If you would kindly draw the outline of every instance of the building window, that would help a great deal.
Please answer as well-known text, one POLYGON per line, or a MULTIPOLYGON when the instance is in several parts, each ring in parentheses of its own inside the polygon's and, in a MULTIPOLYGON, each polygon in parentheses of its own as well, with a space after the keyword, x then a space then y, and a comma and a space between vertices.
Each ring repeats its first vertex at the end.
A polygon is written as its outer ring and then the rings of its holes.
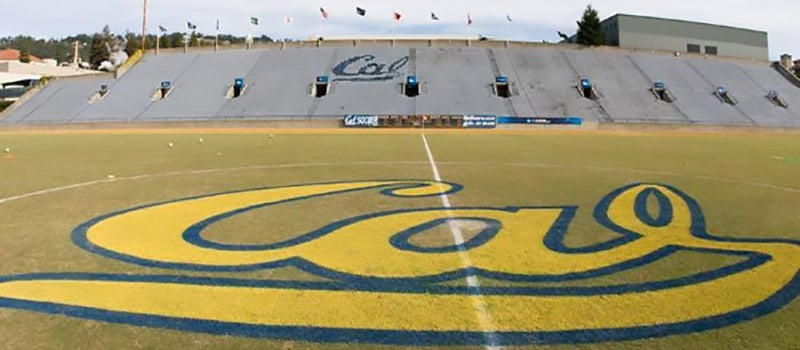
POLYGON ((701 46, 697 44, 687 44, 687 52, 692 53, 701 53, 701 46))
POLYGON ((705 54, 710 55, 717 55, 718 53, 718 48, 715 46, 705 46, 705 54))

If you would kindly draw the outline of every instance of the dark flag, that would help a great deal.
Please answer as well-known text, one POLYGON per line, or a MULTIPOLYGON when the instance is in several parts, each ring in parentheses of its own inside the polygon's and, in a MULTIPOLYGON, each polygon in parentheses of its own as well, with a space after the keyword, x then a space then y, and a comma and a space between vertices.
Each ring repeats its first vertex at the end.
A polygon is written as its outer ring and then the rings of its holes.
POLYGON ((395 21, 400 21, 402 17, 402 16, 403 15, 398 12, 394 12, 394 17, 395 21))
POLYGON ((440 19, 435 13, 431 12, 431 17, 430 15, 431 20, 436 21, 438 21, 440 19))
POLYGON ((320 13, 322 17, 323 18, 327 20, 329 16, 328 12, 324 9, 325 8, 320 7, 320 13))
POLYGON ((163 26, 159 25, 158 28, 160 32, 165 33, 169 30, 163 26))
POLYGON ((196 25, 190 22, 187 22, 187 28, 190 30, 194 30, 198 27, 196 25))
POLYGON ((365 16, 366 14, 366 9, 360 7, 356 7, 356 13, 360 16, 365 16))

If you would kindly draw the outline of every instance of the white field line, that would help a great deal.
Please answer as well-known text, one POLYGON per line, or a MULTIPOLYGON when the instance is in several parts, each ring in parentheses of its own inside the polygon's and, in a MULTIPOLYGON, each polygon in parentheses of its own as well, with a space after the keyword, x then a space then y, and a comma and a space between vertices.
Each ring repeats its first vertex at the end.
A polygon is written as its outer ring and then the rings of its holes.
MULTIPOLYGON (((31 197, 100 184, 126 181, 130 181, 161 177, 203 174, 210 173, 267 169, 345 166, 351 165, 355 166, 364 165, 368 166, 401 165, 429 165, 430 162, 410 161, 402 162, 351 162, 329 163, 305 163, 249 166, 166 172, 165 173, 147 174, 90 181, 57 187, 39 190, 32 192, 16 195, 0 199, 1 204, 31 197)), ((440 162, 437 164, 457 165, 505 166, 522 167, 584 170, 610 172, 628 172, 641 174, 660 175, 689 178, 738 184, 760 187, 796 193, 800 193, 800 188, 796 188, 753 181, 704 175, 689 174, 665 171, 588 166, 578 166, 541 163, 501 163, 479 162, 440 162)))
MULTIPOLYGON (((486 341, 485 348, 493 350, 500 349, 498 336, 496 330, 492 317, 487 308, 487 304, 481 292, 481 284, 475 275, 470 275, 465 278, 468 285, 475 292, 471 298, 480 326, 485 335, 486 341)), ((463 233, 455 222, 451 220, 448 223, 454 242, 458 247, 458 254, 464 268, 474 267, 468 252, 464 249, 463 244, 465 243, 463 233)), ((443 181, 435 161, 425 134, 423 132, 422 138, 435 181, 439 182, 443 181)), ((448 209, 447 216, 452 218, 454 214, 449 210, 452 206, 446 193, 439 196, 444 207, 448 209)))

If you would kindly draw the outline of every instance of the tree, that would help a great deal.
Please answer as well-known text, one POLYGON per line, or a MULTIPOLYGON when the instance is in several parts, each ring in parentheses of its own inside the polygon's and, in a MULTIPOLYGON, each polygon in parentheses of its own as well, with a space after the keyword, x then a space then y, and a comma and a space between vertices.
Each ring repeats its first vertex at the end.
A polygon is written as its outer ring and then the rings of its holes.
POLYGON ((184 45, 184 38, 182 33, 176 32, 171 34, 170 34, 169 38, 170 36, 171 47, 176 48, 183 47, 184 45))
POLYGON ((89 50, 89 62, 94 68, 99 67, 102 62, 110 59, 111 52, 111 47, 115 45, 115 39, 108 25, 103 26, 102 33, 93 34, 89 50))
POLYGON ((31 61, 31 55, 30 50, 26 48, 22 48, 20 51, 19 61, 22 63, 30 63, 31 61))
POLYGON ((125 38, 126 42, 126 46, 125 50, 128 55, 128 56, 132 56, 136 51, 140 49, 140 36, 130 33, 128 33, 125 38))
POLYGON ((107 46, 108 42, 108 38, 104 38, 103 34, 95 34, 92 38, 89 50, 89 62, 92 67, 98 67, 102 62, 107 60, 111 57, 107 46))
POLYGON ((198 34, 196 32, 192 32, 190 39, 190 41, 189 46, 194 47, 200 46, 198 38, 198 34))
POLYGON ((162 35, 159 39, 159 44, 160 48, 171 48, 172 46, 172 44, 170 40, 170 36, 166 35, 162 35))
POLYGON ((110 29, 109 25, 104 25, 103 29, 102 30, 102 36, 106 38, 110 38, 112 37, 112 33, 110 29))
POLYGON ((599 16, 597 11, 593 9, 591 5, 587 5, 581 20, 577 22, 578 26, 577 41, 580 44, 598 46, 605 44, 605 35, 601 27, 599 16))

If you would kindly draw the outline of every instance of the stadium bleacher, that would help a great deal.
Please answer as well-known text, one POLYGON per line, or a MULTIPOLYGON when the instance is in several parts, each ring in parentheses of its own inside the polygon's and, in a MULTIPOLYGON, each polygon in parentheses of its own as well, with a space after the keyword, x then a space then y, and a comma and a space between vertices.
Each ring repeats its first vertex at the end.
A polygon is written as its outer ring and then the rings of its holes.
POLYGON ((99 122, 340 118, 349 114, 397 115, 488 114, 501 116, 556 117, 572 116, 604 122, 637 123, 667 123, 785 127, 800 127, 800 90, 765 63, 639 53, 625 51, 560 48, 456 47, 339 47, 254 50, 148 55, 119 79, 85 78, 54 81, 0 121, 4 124, 79 123, 99 122), (317 76, 330 76, 330 93, 320 99, 312 96, 311 86, 317 76), (499 75, 508 76, 512 97, 507 99, 495 96, 492 84, 499 75), (598 94, 597 100, 582 98, 576 88, 583 76, 591 79, 598 94), (420 95, 412 99, 403 95, 403 83, 408 75, 415 75, 420 81, 420 95), (664 82, 676 100, 672 103, 661 101, 650 90, 657 81, 664 82), (734 105, 720 102, 713 94, 718 87, 725 87, 738 102, 734 105), (229 91, 236 78, 244 78, 246 91, 239 98, 230 98, 229 91), (162 100, 152 98, 162 81, 170 81, 173 87, 168 97, 162 100), (789 108, 778 107, 766 97, 770 90, 776 91, 789 108), (93 98, 104 83, 110 91, 102 99, 93 98))

